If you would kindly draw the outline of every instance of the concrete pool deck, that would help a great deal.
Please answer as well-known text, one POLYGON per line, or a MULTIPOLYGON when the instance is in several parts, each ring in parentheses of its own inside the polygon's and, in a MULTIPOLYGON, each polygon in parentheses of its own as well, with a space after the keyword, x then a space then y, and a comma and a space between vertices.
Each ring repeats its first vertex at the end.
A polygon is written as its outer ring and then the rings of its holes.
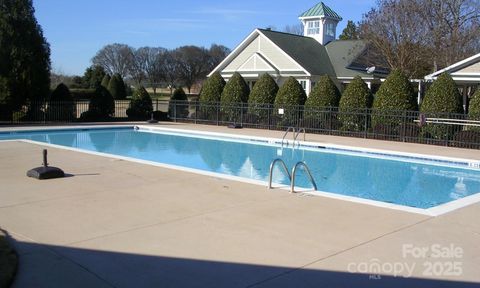
MULTIPOLYGON (((40 165, 42 145, 19 142, 2 142, 0 147, 0 228, 8 231, 20 257, 19 271, 12 287, 339 287, 476 287, 480 285, 478 270, 480 266, 480 204, 475 204, 438 217, 432 217, 322 197, 315 197, 298 194, 293 195, 283 190, 269 190, 265 187, 55 148, 48 148, 50 165, 61 167, 70 177, 44 182, 25 177, 26 170, 40 165)), ((480 160, 479 150, 472 150, 318 135, 307 135, 307 140, 337 144, 480 160)), ((284 132, 248 129, 234 130, 223 127, 165 123, 157 126, 281 138, 284 132)))

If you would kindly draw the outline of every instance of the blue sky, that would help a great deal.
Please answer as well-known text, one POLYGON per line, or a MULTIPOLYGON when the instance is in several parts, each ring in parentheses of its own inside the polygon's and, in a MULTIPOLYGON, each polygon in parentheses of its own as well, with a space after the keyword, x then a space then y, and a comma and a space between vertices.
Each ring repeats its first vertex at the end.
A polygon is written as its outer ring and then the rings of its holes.
MULTIPOLYGON (((60 0, 33 0, 37 19, 43 29, 44 34, 51 46, 52 54, 52 66, 54 71, 72 75, 82 75, 87 67, 91 65, 91 58, 105 45, 113 43, 124 43, 136 48, 144 46, 174 48, 184 45, 193 45, 209 47, 213 43, 221 44, 233 49, 254 29, 273 26, 280 30, 286 26, 299 23, 298 15, 316 4, 319 0, 260 0, 222 1, 206 0, 202 1, 188 0, 170 0, 166 1, 156 0, 84 0, 80 1, 60 0)), ((323 2, 345 19, 338 25, 337 34, 341 33, 348 20, 360 21, 364 13, 368 12, 375 4, 376 0, 327 0, 323 2)))

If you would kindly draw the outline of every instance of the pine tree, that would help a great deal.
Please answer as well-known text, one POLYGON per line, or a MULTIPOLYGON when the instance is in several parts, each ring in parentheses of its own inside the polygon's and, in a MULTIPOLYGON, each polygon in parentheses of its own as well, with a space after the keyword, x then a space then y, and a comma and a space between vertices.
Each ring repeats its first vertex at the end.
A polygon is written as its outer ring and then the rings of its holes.
MULTIPOLYGON (((28 100, 33 102, 41 101, 48 96, 50 89, 50 48, 34 15, 34 9, 31 0, 0 0, 0 7, 0 106, 4 105, 4 109, 12 111, 18 109, 28 100)), ((30 109, 36 109, 31 106, 30 109)))
POLYGON ((339 37, 340 40, 355 40, 359 39, 359 35, 357 27, 353 21, 349 20, 346 27, 343 31, 341 35, 339 37))

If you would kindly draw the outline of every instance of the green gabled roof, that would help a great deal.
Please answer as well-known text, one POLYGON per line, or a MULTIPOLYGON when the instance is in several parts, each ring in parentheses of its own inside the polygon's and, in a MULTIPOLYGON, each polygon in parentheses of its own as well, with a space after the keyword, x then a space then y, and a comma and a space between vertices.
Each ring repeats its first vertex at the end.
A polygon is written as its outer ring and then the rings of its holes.
POLYGON ((321 75, 326 74, 335 77, 335 72, 330 62, 329 56, 325 47, 316 40, 310 37, 308 37, 262 29, 257 29, 301 66, 312 75, 321 75))
POLYGON ((341 21, 342 17, 322 2, 321 2, 316 5, 300 15, 299 17, 301 18, 306 17, 325 17, 335 19, 341 21))
POLYGON ((381 56, 375 54, 367 55, 371 53, 370 48, 364 40, 337 40, 329 43, 325 46, 327 53, 337 76, 338 77, 353 77, 358 76, 367 77, 371 77, 366 70, 369 67, 374 66, 378 69, 374 74, 388 74, 388 69, 382 67, 386 66, 381 56))

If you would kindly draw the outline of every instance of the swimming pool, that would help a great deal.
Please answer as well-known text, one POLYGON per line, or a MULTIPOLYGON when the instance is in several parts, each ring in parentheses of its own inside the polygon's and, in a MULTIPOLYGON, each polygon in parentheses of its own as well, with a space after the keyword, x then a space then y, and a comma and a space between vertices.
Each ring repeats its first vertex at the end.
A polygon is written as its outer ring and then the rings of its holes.
MULTIPOLYGON (((384 152, 371 152, 345 148, 341 149, 307 142, 295 147, 282 147, 281 140, 223 135, 207 134, 191 131, 187 133, 169 129, 153 129, 146 127, 129 127, 119 128, 27 131, 4 132, 0 134, 0 140, 22 139, 74 148, 84 151, 98 152, 190 169, 196 171, 204 171, 218 175, 238 177, 265 184, 268 180, 270 163, 277 158, 282 158, 290 169, 299 161, 305 161, 311 170, 320 191, 348 197, 378 201, 389 204, 422 209, 427 209, 480 193, 480 171, 478 162, 455 159, 427 158, 414 155, 397 155, 384 152)), ((276 165, 273 182, 288 185, 290 180, 276 165)), ((296 184, 302 188, 311 188, 311 184, 304 173, 299 173, 296 184)))

